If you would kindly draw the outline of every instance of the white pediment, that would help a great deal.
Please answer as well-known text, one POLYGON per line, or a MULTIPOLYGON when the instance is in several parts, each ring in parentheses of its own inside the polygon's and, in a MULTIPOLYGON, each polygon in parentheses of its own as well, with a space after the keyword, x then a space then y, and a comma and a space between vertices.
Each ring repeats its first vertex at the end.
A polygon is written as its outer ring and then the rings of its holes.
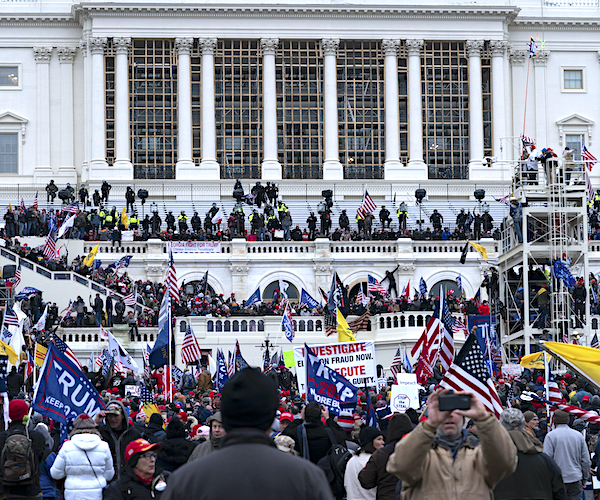
POLYGON ((588 127, 593 125, 594 121, 577 114, 573 114, 556 122, 556 124, 560 126, 583 126, 588 127))
POLYGON ((24 124, 28 123, 28 120, 20 116, 10 112, 5 112, 1 114, 0 115, 0 124, 24 124))

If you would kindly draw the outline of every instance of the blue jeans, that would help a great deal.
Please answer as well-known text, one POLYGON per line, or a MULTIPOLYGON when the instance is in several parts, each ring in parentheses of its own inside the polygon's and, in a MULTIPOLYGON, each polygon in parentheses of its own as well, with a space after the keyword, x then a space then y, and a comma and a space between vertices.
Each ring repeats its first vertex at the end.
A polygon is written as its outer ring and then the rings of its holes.
POLYGON ((101 326, 103 313, 104 312, 100 311, 95 313, 96 325, 96 326, 100 327, 101 326))
POLYGON ((85 322, 85 317, 84 313, 78 313, 76 317, 76 326, 80 326, 83 327, 85 322))
POLYGON ((516 235, 516 237, 519 243, 523 243, 522 226, 522 220, 518 220, 516 219, 512 222, 514 222, 514 227, 516 235))
POLYGON ((258 230, 258 240, 261 241, 265 241, 265 228, 263 227, 259 227, 258 230))
POLYGON ((284 234, 284 239, 287 241, 291 240, 290 239, 290 226, 283 226, 284 234))

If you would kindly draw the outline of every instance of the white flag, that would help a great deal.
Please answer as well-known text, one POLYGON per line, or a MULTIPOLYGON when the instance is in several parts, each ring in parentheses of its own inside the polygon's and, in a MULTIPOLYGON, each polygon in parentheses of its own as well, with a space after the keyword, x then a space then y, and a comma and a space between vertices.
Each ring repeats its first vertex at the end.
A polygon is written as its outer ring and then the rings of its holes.
POLYGON ((120 362, 124 369, 128 369, 132 371, 137 374, 138 370, 138 365, 129 354, 122 346, 118 340, 109 332, 108 333, 109 350, 114 359, 115 367, 120 362))
POLYGON ((46 305, 46 307, 43 313, 38 320, 34 327, 39 333, 43 330, 45 330, 45 326, 48 315, 48 305, 46 305))
POLYGON ((74 225, 75 218, 75 214, 72 214, 71 216, 66 219, 60 227, 57 234, 57 239, 63 236, 68 229, 73 227, 74 225))
POLYGON ((220 207, 215 215, 211 220, 212 224, 213 224, 217 225, 221 223, 223 219, 223 213, 220 207))

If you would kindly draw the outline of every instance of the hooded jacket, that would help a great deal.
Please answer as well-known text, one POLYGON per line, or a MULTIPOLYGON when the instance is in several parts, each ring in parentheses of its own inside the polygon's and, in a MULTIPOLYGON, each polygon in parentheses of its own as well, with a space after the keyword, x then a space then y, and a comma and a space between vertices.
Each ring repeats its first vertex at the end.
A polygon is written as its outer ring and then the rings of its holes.
POLYGON ((123 430, 115 432, 108 423, 99 426, 98 430, 103 441, 107 443, 110 449, 116 473, 118 477, 123 469, 124 459, 124 452, 127 445, 132 441, 141 437, 140 432, 132 426, 129 422, 127 411, 121 401, 111 400, 110 403, 116 403, 121 407, 123 415, 123 430))
POLYGON ((166 433, 163 427, 164 423, 163 419, 161 415, 154 412, 150 417, 149 421, 143 434, 144 439, 148 440, 152 443, 157 443, 162 444, 166 437, 166 433))
POLYGON ((406 414, 396 414, 389 422, 387 433, 387 442, 384 447, 374 452, 364 468, 359 474, 358 477, 362 487, 366 489, 371 489, 377 487, 376 500, 395 500, 396 496, 395 490, 398 483, 398 478, 386 471, 386 465, 390 456, 393 452, 397 442, 406 434, 412 431, 412 423, 406 414))
POLYGON ((72 436, 70 440, 65 442, 60 450, 56 459, 50 470, 52 478, 61 479, 66 477, 64 496, 65 500, 100 500, 102 496, 102 490, 114 476, 113 461, 108 444, 102 441, 99 435, 92 433, 80 433, 72 436))
POLYGON ((158 453, 156 467, 167 471, 172 472, 187 462, 195 446, 185 439, 185 429, 181 420, 177 417, 173 417, 169 423, 166 430, 166 439, 158 453))
POLYGON ((515 472, 498 483, 494 490, 494 500, 515 500, 519 499, 528 500, 566 500, 567 496, 560 469, 554 460, 542 452, 543 447, 540 441, 523 430, 510 430, 509 434, 517 448, 518 456, 518 463, 515 472))
POLYGON ((421 423, 410 433, 398 442, 387 464, 387 471, 399 477, 403 481, 402 500, 422 499, 427 500, 438 500, 442 491, 446 500, 478 500, 492 497, 492 488, 501 480, 514 472, 517 464, 517 454, 515 446, 507 432, 491 413, 485 420, 476 422, 481 444, 477 445, 467 438, 458 449, 454 459, 451 451, 436 441, 436 430, 426 421, 421 423))
POLYGON ((164 483, 168 481, 169 473, 161 471, 157 466, 153 478, 149 485, 145 484, 128 465, 125 465, 123 472, 120 478, 109 485, 104 494, 103 500, 159 500, 163 493, 165 487, 164 483))

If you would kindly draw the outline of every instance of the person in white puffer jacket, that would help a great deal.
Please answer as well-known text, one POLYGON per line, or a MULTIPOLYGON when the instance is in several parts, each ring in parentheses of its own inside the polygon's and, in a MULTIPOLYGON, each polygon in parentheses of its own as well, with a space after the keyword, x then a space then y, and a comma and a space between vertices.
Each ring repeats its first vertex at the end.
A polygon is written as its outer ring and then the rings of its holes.
POLYGON ((52 479, 61 479, 66 477, 64 497, 65 500, 101 500, 103 489, 114 475, 113 461, 108 444, 102 440, 94 422, 87 414, 80 414, 75 421, 73 429, 70 435, 70 439, 63 444, 50 471, 52 479))

